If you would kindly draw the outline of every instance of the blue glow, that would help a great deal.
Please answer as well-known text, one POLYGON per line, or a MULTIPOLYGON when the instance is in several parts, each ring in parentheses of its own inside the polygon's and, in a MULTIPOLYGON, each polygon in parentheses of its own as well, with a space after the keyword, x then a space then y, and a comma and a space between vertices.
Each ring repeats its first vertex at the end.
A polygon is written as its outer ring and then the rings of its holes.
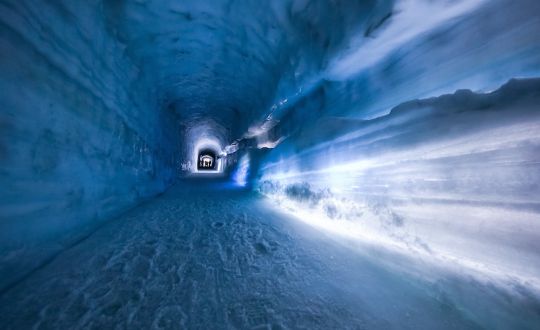
POLYGON ((540 257, 534 243, 540 241, 540 214, 537 208, 538 187, 530 183, 540 181, 540 114, 537 110, 538 95, 533 92, 540 89, 540 80, 512 81, 491 94, 481 95, 465 92, 406 104, 395 109, 390 115, 358 124, 358 128, 341 137, 319 143, 298 153, 287 154, 289 143, 300 144, 317 140, 324 128, 314 131, 313 135, 285 141, 270 153, 259 182, 259 190, 276 202, 276 207, 290 211, 304 221, 329 232, 366 242, 410 256, 425 258, 434 264, 448 264, 463 268, 461 272, 487 278, 510 287, 516 283, 540 289, 540 257), (489 110, 484 109, 487 101, 491 106, 489 110))
POLYGON ((0 317, 0 328, 249 329, 540 329, 540 0, 128 0, 0 0, 0 317))
POLYGON ((250 163, 249 155, 248 154, 243 154, 238 162, 237 167, 235 171, 232 176, 233 180, 237 185, 242 186, 246 186, 248 179, 250 167, 249 163, 250 163))

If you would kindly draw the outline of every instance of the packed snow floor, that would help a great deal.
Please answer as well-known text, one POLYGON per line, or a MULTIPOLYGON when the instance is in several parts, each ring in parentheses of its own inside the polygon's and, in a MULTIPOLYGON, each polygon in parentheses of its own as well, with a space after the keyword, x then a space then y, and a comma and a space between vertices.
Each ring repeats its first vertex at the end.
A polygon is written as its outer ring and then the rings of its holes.
POLYGON ((138 207, 100 228, 80 243, 63 253, 0 296, 0 329, 151 329, 461 329, 534 328, 540 320, 540 309, 537 301, 526 294, 517 296, 488 284, 481 284, 465 277, 445 276, 433 271, 432 276, 420 275, 394 264, 395 256, 367 249, 362 251, 272 209, 267 201, 254 193, 233 188, 224 183, 191 181, 176 186, 163 195, 138 207))

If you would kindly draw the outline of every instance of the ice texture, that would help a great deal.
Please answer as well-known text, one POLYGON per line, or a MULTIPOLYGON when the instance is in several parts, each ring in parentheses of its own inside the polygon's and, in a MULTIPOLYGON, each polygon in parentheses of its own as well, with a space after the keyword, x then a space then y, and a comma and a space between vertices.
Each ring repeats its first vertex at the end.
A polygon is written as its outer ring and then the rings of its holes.
POLYGON ((420 264, 396 254, 384 253, 360 244, 351 250, 350 244, 305 225, 274 209, 258 196, 248 191, 232 188, 229 184, 192 181, 178 184, 166 193, 111 222, 73 248, 61 254, 27 280, 0 297, 0 325, 1 329, 53 328, 221 329, 435 329, 533 328, 540 318, 533 308, 539 302, 525 293, 518 295, 459 274, 420 264))
POLYGON ((0 2, 0 95, 0 188, 0 288, 7 287, 62 249, 71 245, 98 225, 99 221, 109 219, 145 199, 163 191, 181 174, 193 170, 193 158, 202 142, 215 146, 219 151, 248 130, 248 126, 268 108, 279 85, 288 89, 290 80, 299 81, 321 67, 322 61, 336 51, 352 28, 375 19, 391 8, 391 1, 373 2, 351 1, 275 1, 262 3, 258 1, 74 1, 62 0, 53 2, 7 0, 0 2))
POLYGON ((65 1, 50 3, 27 1, 1 1, 0 6, 0 73, 0 225, 0 288, 6 287, 59 251, 77 241, 100 221, 110 219, 143 200, 163 191, 176 178, 181 142, 178 118, 172 111, 162 108, 146 72, 141 71, 137 63, 125 56, 125 46, 114 38, 97 1, 65 1))
POLYGON ((323 118, 310 127, 301 127, 268 154, 261 171, 259 190, 279 202, 296 211, 307 211, 306 222, 320 220, 326 229, 345 230, 353 237, 408 254, 426 256, 434 262, 453 260, 481 277, 500 282, 526 284, 538 292, 540 288, 540 244, 540 185, 540 107, 540 79, 511 80, 498 90, 488 94, 478 94, 465 90, 435 98, 407 102, 395 108, 387 115, 371 120, 349 120, 341 118, 323 118))
POLYGON ((0 0, 0 328, 88 328, 92 327, 201 328, 538 328, 540 285, 540 81, 540 0, 71 0, 0 0), (217 173, 198 174, 196 157, 201 149, 209 149, 220 158, 217 173), (245 190, 253 189, 269 198, 263 201, 245 190), (221 182, 206 185, 201 176, 221 182))

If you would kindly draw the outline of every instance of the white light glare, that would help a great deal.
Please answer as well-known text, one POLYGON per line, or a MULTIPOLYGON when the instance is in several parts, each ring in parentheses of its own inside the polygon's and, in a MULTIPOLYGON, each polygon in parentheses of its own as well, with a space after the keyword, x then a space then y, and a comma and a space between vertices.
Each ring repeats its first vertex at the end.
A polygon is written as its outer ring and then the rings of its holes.
POLYGON ((237 185, 242 186, 246 186, 249 173, 249 156, 248 154, 244 154, 238 163, 237 169, 233 175, 233 180, 237 185))

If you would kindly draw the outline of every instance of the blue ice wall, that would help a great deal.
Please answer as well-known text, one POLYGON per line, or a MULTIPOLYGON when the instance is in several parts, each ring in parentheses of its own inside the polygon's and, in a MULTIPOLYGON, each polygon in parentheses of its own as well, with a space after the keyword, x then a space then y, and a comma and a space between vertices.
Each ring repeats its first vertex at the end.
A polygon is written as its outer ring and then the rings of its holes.
MULTIPOLYGON (((486 92, 495 90, 512 78, 540 77, 540 19, 537 15, 540 11, 540 2, 532 0, 513 1, 503 0, 494 1, 478 1, 478 5, 459 16, 436 25, 406 42, 400 42, 398 32, 387 41, 398 43, 387 50, 377 47, 379 37, 375 36, 372 42, 361 46, 357 52, 337 59, 329 68, 325 87, 328 95, 327 104, 333 108, 338 116, 355 111, 360 118, 373 118, 387 113, 392 107, 412 99, 431 97, 453 92, 459 89, 469 89, 475 91, 486 92), (368 47, 373 47, 375 57, 380 56, 371 66, 365 67, 358 64, 368 47)), ((435 16, 444 14, 444 8, 434 8, 436 12, 425 14, 435 16)), ((389 28, 394 24, 398 24, 400 14, 396 14, 396 22, 388 21, 389 28)), ((476 1, 465 1, 461 3, 473 3, 476 1)), ((425 17, 422 12, 416 17, 425 17)), ((417 25, 411 22, 411 26, 417 25)))
MULTIPOLYGON (((540 2, 532 0, 515 1, 503 0, 488 1, 476 0, 448 2, 442 1, 413 1, 401 0, 394 3, 390 9, 380 10, 370 17, 376 17, 349 30, 338 50, 323 56, 322 65, 296 80, 288 79, 276 93, 272 105, 266 110, 265 115, 253 131, 265 131, 279 123, 278 133, 270 132, 270 139, 274 140, 310 125, 307 121, 312 121, 324 116, 353 117, 359 119, 373 118, 386 114, 394 107, 409 100, 437 96, 464 89, 481 92, 487 92, 495 90, 512 78, 540 77, 540 2), (303 124, 299 126, 297 120, 289 117, 301 118, 303 124)), ((321 55, 314 52, 306 55, 317 57, 321 55)), ((267 138, 264 134, 260 134, 259 140, 267 138)))
POLYGON ((0 196, 0 289, 34 268, 61 249, 86 235, 100 220, 109 219, 146 198, 163 191, 172 183, 176 175, 177 156, 181 143, 177 115, 158 101, 151 74, 141 71, 138 64, 126 52, 126 46, 116 39, 114 30, 107 23, 101 1, 1 1, 0 7, 0 196))
POLYGON ((540 238, 539 169, 540 141, 540 82, 540 35, 540 4, 536 1, 405 1, 396 1, 390 15, 374 26, 362 26, 347 39, 346 45, 314 77, 277 96, 256 136, 243 144, 267 150, 261 161, 257 184, 260 191, 272 199, 276 206, 325 231, 417 257, 423 260, 508 285, 530 287, 540 293, 540 238))
POLYGON ((262 168, 258 189, 277 203, 306 221, 331 233, 342 235, 450 267, 463 267, 466 274, 475 274, 486 280, 539 290, 540 248, 540 125, 540 79, 511 81, 491 94, 478 94, 465 90, 435 98, 407 102, 393 109, 390 114, 371 120, 323 119, 317 128, 286 140, 269 152, 262 168), (349 133, 321 143, 319 137, 345 130, 349 133))

